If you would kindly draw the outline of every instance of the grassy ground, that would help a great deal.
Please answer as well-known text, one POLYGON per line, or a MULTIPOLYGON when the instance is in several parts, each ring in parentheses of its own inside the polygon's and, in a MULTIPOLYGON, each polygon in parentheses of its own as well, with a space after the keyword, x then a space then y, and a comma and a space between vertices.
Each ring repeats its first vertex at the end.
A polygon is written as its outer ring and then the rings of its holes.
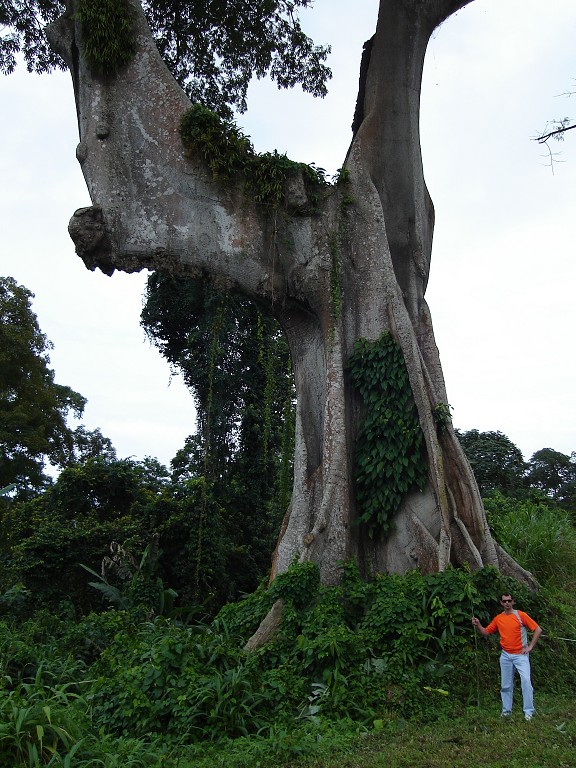
POLYGON ((396 719, 381 721, 379 730, 354 734, 343 724, 342 731, 336 726, 316 737, 316 742, 305 739, 300 732, 283 732, 258 744, 258 739, 238 740, 227 750, 204 748, 191 757, 190 753, 180 753, 176 762, 179 768, 576 768, 576 700, 572 697, 558 697, 540 694, 537 698, 538 710, 532 721, 525 722, 518 700, 512 718, 500 718, 498 701, 480 708, 469 707, 457 717, 426 724, 396 719), (299 756, 290 757, 290 753, 301 752, 299 756))
POLYGON ((303 759, 291 764, 313 768, 404 768, 576 768, 576 701, 572 698, 558 699, 540 696, 538 700, 538 711, 533 720, 526 723, 519 705, 510 719, 500 719, 497 703, 492 710, 469 708, 459 717, 450 721, 424 725, 399 721, 387 723, 380 734, 371 734, 359 739, 352 754, 335 754, 317 759, 303 759))

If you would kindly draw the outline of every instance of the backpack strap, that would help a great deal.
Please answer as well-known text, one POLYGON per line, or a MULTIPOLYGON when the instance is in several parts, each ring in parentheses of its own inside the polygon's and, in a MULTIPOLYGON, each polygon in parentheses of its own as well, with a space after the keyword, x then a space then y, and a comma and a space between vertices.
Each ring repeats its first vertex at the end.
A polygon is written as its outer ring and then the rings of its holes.
POLYGON ((518 611, 514 609, 513 612, 520 624, 521 630, 521 638, 523 649, 528 645, 528 640, 526 628, 524 626, 518 611))

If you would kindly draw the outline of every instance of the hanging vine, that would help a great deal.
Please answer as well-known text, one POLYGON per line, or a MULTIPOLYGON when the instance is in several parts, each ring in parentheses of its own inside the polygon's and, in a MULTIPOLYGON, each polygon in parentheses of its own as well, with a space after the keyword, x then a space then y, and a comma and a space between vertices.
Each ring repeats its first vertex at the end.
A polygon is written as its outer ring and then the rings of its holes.
POLYGON ((356 441, 355 472, 356 494, 361 521, 367 524, 370 537, 378 530, 388 531, 405 493, 415 488, 422 490, 427 480, 427 464, 422 433, 402 352, 391 335, 386 332, 372 343, 363 338, 358 340, 349 362, 349 368, 354 386, 362 397, 366 413, 356 441))
POLYGON ((211 485, 208 475, 211 464, 211 419, 213 407, 214 389, 214 374, 217 358, 220 352, 219 338, 224 324, 225 314, 224 300, 220 300, 211 329, 211 340, 209 353, 207 374, 208 382, 208 389, 204 430, 204 477, 202 485, 201 507, 198 523, 198 533, 194 584, 195 594, 199 594, 203 539, 203 531, 205 523, 208 500, 208 489, 211 485))
POLYGON ((259 361, 263 368, 265 374, 263 411, 264 419, 262 432, 263 436, 263 465, 267 467, 268 461, 268 450, 271 434, 271 418, 272 408, 275 392, 275 383, 273 352, 270 340, 270 329, 265 335, 263 331, 262 316, 259 311, 258 315, 260 344, 259 357, 259 361))
POLYGON ((331 274, 330 297, 331 311, 333 319, 336 323, 339 319, 342 311, 342 292, 341 269, 341 258, 339 238, 339 233, 335 232, 331 235, 329 247, 331 258, 331 274))
POLYGON ((295 438, 295 411, 294 396, 291 390, 286 395, 283 411, 283 424, 281 448, 281 457, 278 494, 279 502, 279 508, 283 510, 287 509, 292 493, 293 469, 294 446, 295 438))

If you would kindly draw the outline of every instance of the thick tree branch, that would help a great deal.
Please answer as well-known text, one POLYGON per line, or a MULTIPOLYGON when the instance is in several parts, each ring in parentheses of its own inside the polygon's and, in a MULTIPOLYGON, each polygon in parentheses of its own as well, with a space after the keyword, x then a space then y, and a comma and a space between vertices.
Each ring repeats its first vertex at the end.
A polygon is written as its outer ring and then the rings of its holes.
MULTIPOLYGON (((244 179, 237 175, 224 185, 214 180, 205 158, 187 153, 180 138, 180 120, 191 104, 160 57, 139 2, 130 0, 135 11, 137 48, 134 58, 115 78, 100 79, 89 71, 84 57, 76 55, 82 47, 82 30, 72 11, 49 31, 52 45, 64 54, 72 72, 78 111, 80 141, 76 151, 93 203, 93 209, 81 209, 72 219, 70 229, 78 252, 90 269, 98 267, 109 275, 116 269, 130 272, 145 268, 205 272, 224 279, 228 285, 266 303, 283 300, 290 266, 277 257, 277 223, 271 206, 258 205, 244 194, 244 179)), ((303 195, 302 180, 296 178, 287 194, 303 195)))
MULTIPOLYGON (((429 25, 432 25, 430 32, 456 12, 472 2, 474 0, 403 0, 403 4, 410 13, 416 15, 422 20, 426 20, 429 25)), ((390 0, 382 0, 381 7, 388 2, 390 0)))

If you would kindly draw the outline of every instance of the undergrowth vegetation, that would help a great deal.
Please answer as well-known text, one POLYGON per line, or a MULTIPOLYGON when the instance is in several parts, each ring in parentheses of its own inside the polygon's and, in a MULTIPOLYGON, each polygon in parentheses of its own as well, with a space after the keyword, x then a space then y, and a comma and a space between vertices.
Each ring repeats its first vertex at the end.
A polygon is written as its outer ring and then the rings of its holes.
POLYGON ((532 596, 491 568, 472 573, 451 569, 441 574, 382 575, 366 583, 353 563, 343 564, 339 587, 321 587, 316 566, 304 562, 241 601, 225 606, 211 623, 190 625, 163 617, 153 617, 144 606, 89 615, 77 621, 47 611, 18 622, 5 607, 0 627, 0 766, 133 766, 276 765, 294 760, 314 760, 331 751, 354 751, 353 744, 388 733, 392 723, 411 721, 425 723, 464 717, 469 707, 483 703, 496 712, 498 705, 497 654, 495 643, 480 641, 471 630, 470 617, 473 612, 485 621, 494 611, 497 594, 513 589, 521 607, 538 618, 550 640, 540 642, 534 665, 537 691, 567 695, 576 682, 573 651, 558 639, 569 629, 564 614, 542 596, 532 596), (273 641, 253 652, 242 648, 273 604, 280 600, 283 606, 281 626, 273 641))
MULTIPOLYGON (((354 562, 342 563, 340 585, 325 588, 313 563, 298 563, 272 582, 212 613, 174 603, 170 569, 158 570, 162 556, 158 532, 139 557, 116 542, 101 572, 77 564, 88 550, 70 549, 64 559, 57 549, 26 547, 25 510, 41 508, 31 503, 4 516, 4 530, 22 557, 15 562, 6 551, 0 561, 0 768, 98 768, 160 766, 167 768, 267 768, 289 766, 360 768, 432 768, 503 764, 490 761, 490 749, 507 748, 506 767, 521 766, 529 749, 539 768, 571 768, 575 734, 573 692, 576 681, 576 538, 571 511, 533 488, 514 498, 493 490, 484 498, 489 525, 506 550, 538 579, 542 587, 535 595, 490 567, 473 572, 448 568, 443 574, 382 574, 366 582, 354 562), (497 638, 486 641, 472 631, 472 614, 486 624, 498 609, 499 594, 512 591, 519 607, 534 617, 545 631, 532 655, 537 717, 527 725, 518 708, 509 724, 500 721, 497 638), (245 646, 271 608, 281 606, 282 620, 270 642, 248 653, 245 646), (68 600, 51 582, 58 576, 68 582, 68 600), (102 601, 86 601, 75 579, 102 601), (114 569, 125 571, 125 578, 110 582, 114 569)), ((47 533, 61 520, 54 505, 28 521, 47 533)), ((73 530, 81 529, 82 494, 77 495, 73 530)))

